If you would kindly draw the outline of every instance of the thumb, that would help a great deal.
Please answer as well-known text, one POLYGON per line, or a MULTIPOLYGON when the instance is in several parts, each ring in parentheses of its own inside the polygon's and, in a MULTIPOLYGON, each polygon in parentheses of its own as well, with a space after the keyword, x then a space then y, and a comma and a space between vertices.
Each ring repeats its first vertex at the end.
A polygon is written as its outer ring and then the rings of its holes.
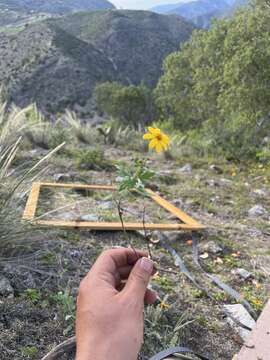
POLYGON ((144 299, 145 295, 154 267, 153 261, 151 259, 144 257, 142 257, 142 258, 138 260, 131 272, 125 287, 124 292, 129 296, 134 296, 134 295, 144 303, 144 299))

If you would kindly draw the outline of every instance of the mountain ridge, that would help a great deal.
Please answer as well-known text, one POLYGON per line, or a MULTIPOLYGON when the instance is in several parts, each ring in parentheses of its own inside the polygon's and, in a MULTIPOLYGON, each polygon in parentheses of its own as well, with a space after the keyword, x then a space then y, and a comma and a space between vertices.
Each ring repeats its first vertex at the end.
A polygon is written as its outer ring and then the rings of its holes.
POLYGON ((146 11, 116 10, 77 13, 58 18, 45 20, 28 26, 21 32, 12 35, 0 34, 0 83, 6 85, 10 100, 23 107, 32 102, 36 102, 39 108, 47 112, 61 112, 66 108, 85 107, 89 110, 91 103, 91 93, 97 83, 107 81, 119 81, 125 84, 139 84, 143 82, 147 85, 153 87, 161 74, 162 62, 168 54, 179 49, 180 43, 188 39, 194 27, 183 19, 173 15, 160 15, 146 11))
POLYGON ((114 5, 107 0, 45 0, 47 1, 39 0, 0 0, 0 26, 4 26, 25 23, 29 23, 43 17, 58 16, 81 11, 91 11, 112 9, 116 9, 114 5))
POLYGON ((212 19, 216 17, 218 18, 223 17, 229 15, 234 12, 236 8, 243 5, 247 3, 247 0, 195 0, 188 2, 184 3, 180 2, 177 4, 170 4, 163 6, 158 6, 151 9, 152 11, 163 14, 174 14, 179 15, 190 21, 194 23, 195 26, 202 28, 208 28, 211 24, 212 19))

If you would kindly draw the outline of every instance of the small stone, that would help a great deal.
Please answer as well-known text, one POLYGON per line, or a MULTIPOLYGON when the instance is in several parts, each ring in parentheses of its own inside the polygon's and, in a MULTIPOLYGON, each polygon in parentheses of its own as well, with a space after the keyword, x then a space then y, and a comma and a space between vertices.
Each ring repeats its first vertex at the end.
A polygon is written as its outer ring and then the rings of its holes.
POLYGON ((179 208, 183 208, 184 205, 182 200, 180 199, 175 199, 173 202, 174 205, 179 208))
MULTIPOLYGON (((186 235, 178 232, 169 232, 166 231, 162 233, 166 236, 167 241, 171 243, 182 241, 185 241, 186 235)), ((160 239, 160 235, 159 231, 153 231, 151 236, 154 241, 160 239)))
POLYGON ((259 205, 255 205, 255 206, 251 208, 248 212, 249 217, 260 217, 265 216, 267 215, 267 211, 266 210, 263 206, 259 205))
POLYGON ((263 139, 262 144, 265 145, 270 144, 270 137, 268 136, 264 138, 263 139))
POLYGON ((74 213, 67 212, 65 213, 63 213, 58 216, 62 219, 60 220, 68 221, 72 221, 76 220, 76 215, 72 214, 74 213))
POLYGON ((248 278, 252 277, 252 274, 246 270, 242 268, 239 268, 235 270, 234 269, 233 273, 239 276, 245 280, 250 279, 248 278))
POLYGON ((209 241, 208 243, 203 246, 203 250, 206 252, 208 252, 215 255, 223 252, 223 250, 218 244, 213 241, 209 241))
POLYGON ((267 197, 267 194, 264 190, 260 189, 255 189, 254 192, 254 194, 260 197, 267 197))
POLYGON ((216 264, 222 265, 224 263, 222 259, 219 257, 217 257, 214 261, 215 265, 216 264))
POLYGON ((124 178, 119 176, 115 178, 117 179, 115 181, 118 183, 122 182, 124 178))
POLYGON ((221 178, 219 181, 220 185, 223 186, 228 186, 232 185, 232 181, 228 179, 224 178, 221 178))
POLYGON ((97 203, 97 207, 98 207, 104 210, 108 210, 113 208, 114 206, 113 202, 111 201, 101 201, 97 203))
POLYGON ((6 278, 9 280, 11 285, 16 292, 21 292, 27 289, 32 289, 36 288, 36 284, 34 279, 30 271, 21 267, 20 266, 16 267, 13 265, 8 264, 4 267, 3 272, 6 278))
POLYGON ((219 174, 222 174, 223 173, 223 169, 220 167, 214 164, 213 164, 211 165, 210 165, 209 169, 219 174))
POLYGON ((60 174, 56 174, 53 176, 53 180, 56 182, 61 182, 70 181, 71 179, 71 178, 70 174, 58 173, 60 174))
POLYGON ((188 163, 189 164, 184 165, 183 167, 179 169, 179 172, 184 173, 191 173, 192 171, 192 165, 188 163))
POLYGON ((239 325, 237 325, 233 319, 235 319, 252 330, 256 323, 255 321, 244 307, 242 304, 234 304, 232 305, 224 305, 223 308, 225 312, 228 316, 227 321, 236 331, 244 341, 247 339, 250 334, 250 331, 244 328, 239 325))
POLYGON ((77 258, 81 256, 82 256, 82 252, 78 250, 71 250, 70 252, 70 256, 73 257, 77 258))
POLYGON ((210 180, 206 180, 206 185, 210 186, 211 187, 218 187, 219 186, 219 182, 216 181, 212 179, 208 179, 210 180))
POLYGON ((100 221, 99 220, 99 217, 97 215, 93 215, 89 214, 88 215, 84 215, 80 217, 81 221, 96 222, 100 221))
POLYGON ((10 283, 10 282, 6 277, 2 276, 0 276, 0 296, 7 297, 13 297, 14 295, 14 290, 10 283))

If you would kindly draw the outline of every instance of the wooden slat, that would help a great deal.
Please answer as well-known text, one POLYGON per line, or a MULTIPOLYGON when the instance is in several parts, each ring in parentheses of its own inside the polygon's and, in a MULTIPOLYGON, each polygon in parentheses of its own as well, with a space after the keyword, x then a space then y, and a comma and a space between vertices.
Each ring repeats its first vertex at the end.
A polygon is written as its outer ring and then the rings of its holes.
MULTIPOLYGON (((46 183, 33 183, 27 204, 24 212, 23 219, 32 221, 33 223, 44 226, 50 226, 68 228, 82 228, 96 230, 123 230, 122 222, 115 222, 113 223, 105 222, 68 221, 56 220, 45 221, 41 220, 34 220, 36 210, 41 187, 63 188, 70 189, 101 190, 116 191, 118 187, 107 185, 91 185, 79 184, 53 183, 48 182, 46 183)), ((205 227, 176 207, 155 193, 151 190, 147 189, 148 192, 152 199, 152 200, 178 218, 184 223, 180 224, 154 224, 132 223, 128 223, 124 224, 126 230, 145 230, 175 231, 184 230, 193 231, 205 229, 205 227)))
POLYGON ((204 226, 199 223, 191 217, 170 203, 155 193, 151 190, 147 190, 153 200, 161 206, 167 210, 178 218, 185 223, 191 225, 193 225, 201 229, 205 228, 204 226))
POLYGON ((117 188, 115 186, 105 185, 95 185, 77 184, 59 183, 41 183, 41 186, 44 187, 63 188, 77 189, 100 190, 106 190, 115 191, 117 188))
MULTIPOLYGON (((95 230, 102 230, 109 231, 123 230, 122 222, 98 222, 76 221, 49 220, 47 221, 43 220, 39 220, 32 223, 43 226, 51 226, 65 228, 81 228, 95 230)), ((129 231, 132 230, 156 230, 165 231, 194 230, 200 230, 201 228, 194 225, 184 224, 153 224, 147 223, 143 225, 142 223, 124 223, 125 229, 129 231)))
POLYGON ((23 217, 24 220, 33 220, 35 216, 40 191, 41 183, 36 182, 32 184, 32 186, 28 199, 24 212, 23 217))
POLYGON ((270 359, 270 300, 265 307, 254 328, 249 337, 242 348, 240 352, 234 359, 237 360, 266 360, 270 359))

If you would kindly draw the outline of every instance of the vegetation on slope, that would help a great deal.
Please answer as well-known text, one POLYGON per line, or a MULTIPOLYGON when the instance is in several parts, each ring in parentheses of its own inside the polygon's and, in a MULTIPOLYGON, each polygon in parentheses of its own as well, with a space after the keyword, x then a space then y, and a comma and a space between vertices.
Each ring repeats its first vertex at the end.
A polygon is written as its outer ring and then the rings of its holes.
POLYGON ((242 158, 258 157, 265 160, 269 160, 269 136, 270 130, 269 99, 269 86, 270 68, 269 64, 270 48, 269 42, 270 30, 270 9, 264 4, 260 2, 237 13, 233 18, 215 22, 212 29, 208 32, 196 31, 189 42, 182 47, 180 51, 169 56, 164 63, 164 74, 161 78, 156 90, 156 100, 161 112, 161 117, 186 134, 190 140, 195 142, 200 150, 215 151, 221 150, 230 158, 237 159, 242 158))
POLYGON ((111 61, 119 75, 119 80, 125 83, 138 85, 142 80, 147 85, 154 86, 161 74, 161 66, 163 61, 168 54, 178 49, 180 43, 185 42, 190 36, 194 28, 192 25, 183 19, 174 15, 170 16, 159 15, 146 11, 134 11, 122 10, 120 11, 112 11, 85 13, 79 13, 56 20, 49 21, 49 23, 57 24, 60 28, 84 41, 92 44, 104 53, 111 61))
POLYGON ((88 117, 92 107, 91 98, 92 90, 98 82, 111 81, 119 81, 129 84, 139 84, 143 82, 151 86, 155 85, 161 73, 162 62, 168 54, 178 49, 180 42, 187 40, 194 28, 182 19, 145 12, 127 11, 100 11, 98 12, 79 13, 57 19, 52 19, 30 25, 18 34, 12 35, 0 34, 0 83, 6 86, 10 100, 21 106, 25 106, 35 101, 40 109, 51 113, 62 112, 67 108, 75 108, 83 114, 83 107, 88 117))
MULTIPOLYGON (((269 191, 270 169, 260 165, 239 166, 223 159, 200 157, 188 150, 174 130, 168 132, 171 138, 170 153, 163 156, 148 154, 142 137, 143 132, 128 128, 121 128, 113 122, 102 125, 103 132, 87 123, 81 123, 73 113, 67 113, 65 118, 54 123, 46 121, 31 108, 20 112, 17 108, 10 120, 11 145, 17 137, 12 126, 21 114, 28 113, 23 124, 36 124, 22 129, 22 123, 17 122, 15 127, 23 137, 22 145, 9 170, 9 178, 0 182, 1 187, 6 194, 7 185, 17 181, 19 171, 25 164, 34 162, 50 149, 65 140, 67 146, 50 161, 51 167, 37 179, 45 181, 74 182, 93 184, 113 184, 118 176, 114 165, 129 164, 144 154, 148 165, 156 174, 152 184, 163 196, 208 227, 207 231, 199 234, 201 262, 206 270, 218 276, 225 282, 231 285, 249 301, 258 314, 269 295, 269 216, 270 212, 269 191), (257 217, 247 217, 250 208, 259 203, 265 208, 265 213, 257 217), (253 275, 245 281, 235 273, 240 268, 248 269, 253 275), (182 169, 189 162, 188 170, 182 169), (215 244, 212 251, 209 242, 215 244)), ((57 344, 74 334, 75 302, 79 282, 102 250, 114 246, 127 246, 131 244, 135 247, 146 249, 148 244, 143 237, 131 232, 128 239, 122 232, 95 232, 46 228, 37 233, 33 227, 18 234, 23 209, 15 199, 19 198, 26 202, 25 190, 29 189, 30 179, 18 191, 10 206, 15 213, 0 212, 0 222, 6 224, 5 233, 0 229, 1 248, 0 275, 10 282, 9 295, 1 295, 0 312, 5 315, 0 318, 0 349, 5 359, 20 360, 39 359, 57 344), (3 235, 8 232, 10 240, 8 244, 3 241, 3 235), (14 253, 22 255, 19 259, 10 258, 14 253), (14 241, 21 238, 20 246, 14 241)), ((230 360, 241 346, 239 339, 224 317, 222 304, 232 304, 232 299, 205 279, 192 261, 191 234, 169 233, 170 243, 182 257, 189 270, 214 295, 212 300, 190 283, 174 264, 174 259, 156 242, 151 245, 151 253, 162 270, 152 281, 152 285, 162 300, 146 309, 144 355, 148 358, 164 348, 180 344, 186 345, 216 360, 230 360)), ((58 216, 78 219, 85 211, 89 217, 101 210, 102 220, 111 221, 116 220, 111 209, 115 204, 108 194, 88 194, 99 206, 82 206, 88 199, 87 194, 58 189, 55 194, 45 189, 41 194, 38 209, 58 209, 58 216)), ((168 214, 163 215, 156 206, 146 207, 146 217, 152 217, 155 213, 161 221, 172 221, 168 214)), ((56 211, 46 216, 56 217, 56 211)), ((4 199, 1 192, 0 201, 4 199)))

